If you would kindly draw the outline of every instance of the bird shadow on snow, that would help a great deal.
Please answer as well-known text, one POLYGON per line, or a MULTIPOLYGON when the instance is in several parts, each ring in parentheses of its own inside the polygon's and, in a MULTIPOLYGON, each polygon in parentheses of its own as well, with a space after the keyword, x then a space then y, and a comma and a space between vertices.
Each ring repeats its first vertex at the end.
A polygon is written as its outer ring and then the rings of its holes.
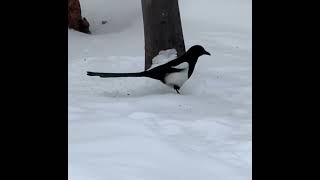
POLYGON ((150 88, 146 85, 142 85, 138 87, 125 88, 119 89, 111 89, 103 91, 99 93, 98 92, 99 96, 110 98, 140 98, 148 96, 176 96, 180 97, 193 95, 197 96, 198 94, 199 93, 194 94, 191 89, 185 88, 181 88, 180 93, 181 94, 177 94, 175 90, 171 88, 164 86, 166 85, 161 86, 162 84, 158 85, 151 88, 150 88))
POLYGON ((111 98, 129 98, 133 97, 136 98, 149 96, 153 96, 172 95, 179 95, 179 96, 183 95, 183 93, 180 95, 176 93, 172 88, 172 90, 168 88, 169 89, 164 88, 156 89, 152 89, 146 90, 145 88, 141 87, 134 89, 126 89, 118 90, 104 91, 100 93, 101 96, 111 98))
POLYGON ((135 97, 133 98, 149 96, 168 95, 176 95, 176 93, 173 89, 169 88, 164 85, 160 84, 157 84, 158 82, 148 84, 143 82, 139 82, 141 83, 138 83, 133 86, 127 85, 127 87, 121 86, 116 87, 105 90, 99 93, 101 96, 111 98, 128 98, 135 97))

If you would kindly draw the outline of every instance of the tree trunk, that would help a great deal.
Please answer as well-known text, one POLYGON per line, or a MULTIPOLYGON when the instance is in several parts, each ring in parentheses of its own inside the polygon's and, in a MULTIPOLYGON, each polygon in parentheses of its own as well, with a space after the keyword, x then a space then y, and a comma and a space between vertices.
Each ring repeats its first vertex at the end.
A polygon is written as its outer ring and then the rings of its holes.
POLYGON ((177 50, 177 55, 178 57, 185 53, 185 46, 184 42, 182 29, 179 9, 178 0, 141 0, 142 4, 143 18, 144 26, 145 48, 145 69, 148 69, 152 64, 152 59, 160 52, 158 51, 174 48, 177 50))
POLYGON ((86 33, 90 33, 89 28, 89 24, 86 18, 82 18, 81 13, 81 9, 79 0, 68 0, 68 24, 69 28, 75 29, 75 30, 86 33))

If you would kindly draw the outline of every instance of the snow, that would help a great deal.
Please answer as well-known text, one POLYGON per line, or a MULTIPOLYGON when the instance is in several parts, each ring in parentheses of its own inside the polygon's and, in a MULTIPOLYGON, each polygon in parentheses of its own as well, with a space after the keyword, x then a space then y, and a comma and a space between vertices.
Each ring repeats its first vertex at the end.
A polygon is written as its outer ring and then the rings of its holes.
MULTIPOLYGON (((186 48, 196 44, 202 45, 212 56, 200 56, 192 76, 180 90, 182 96, 158 81, 146 78, 103 78, 86 76, 86 71, 117 72, 135 72, 142 71, 144 67, 144 48, 141 0, 80 0, 83 14, 90 22, 92 35, 87 35, 69 29, 69 53, 68 57, 69 103, 69 148, 68 152, 69 180, 180 180, 213 180, 252 180, 252 130, 252 86, 251 0, 187 0, 179 1, 186 48), (102 24, 105 19, 108 23, 102 24)), ((163 53, 163 57, 172 58, 175 54, 171 52, 163 53)))
POLYGON ((152 64, 150 68, 148 69, 151 69, 158 66, 166 63, 172 60, 177 58, 177 53, 176 49, 173 48, 173 49, 162 50, 158 53, 159 54, 152 59, 152 64))

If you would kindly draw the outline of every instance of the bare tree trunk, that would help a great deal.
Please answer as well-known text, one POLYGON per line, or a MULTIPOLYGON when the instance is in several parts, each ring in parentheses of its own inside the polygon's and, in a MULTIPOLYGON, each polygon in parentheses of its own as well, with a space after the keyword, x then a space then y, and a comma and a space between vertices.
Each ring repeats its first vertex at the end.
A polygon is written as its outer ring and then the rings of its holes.
POLYGON ((175 48, 177 52, 178 57, 185 53, 185 47, 182 29, 179 9, 178 0, 141 0, 142 4, 143 18, 144 26, 145 48, 145 69, 148 69, 152 64, 152 59, 158 54, 160 50, 175 48))
POLYGON ((90 33, 89 28, 89 24, 86 18, 82 18, 81 13, 81 9, 79 0, 68 0, 68 24, 69 28, 75 29, 75 30, 86 33, 90 33))

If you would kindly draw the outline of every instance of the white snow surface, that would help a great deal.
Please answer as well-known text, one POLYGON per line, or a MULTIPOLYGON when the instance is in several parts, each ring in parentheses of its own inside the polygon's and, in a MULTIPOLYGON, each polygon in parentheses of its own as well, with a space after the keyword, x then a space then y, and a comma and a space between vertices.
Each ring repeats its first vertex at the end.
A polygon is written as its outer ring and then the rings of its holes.
POLYGON ((186 48, 199 43, 213 55, 200 57, 192 76, 180 90, 182 96, 158 81, 146 78, 103 78, 86 76, 86 71, 117 72, 135 72, 142 71, 144 67, 144 43, 141 4, 140 0, 80 0, 83 15, 90 21, 91 35, 69 30, 68 78, 69 82, 68 94, 69 104, 68 116, 69 122, 69 135, 68 166, 69 180, 211 180, 252 180, 252 89, 252 85, 251 0, 183 0, 179 1, 186 48), (105 20, 109 22, 105 24, 100 23, 105 20))
POLYGON ((177 58, 177 53, 176 49, 172 48, 174 49, 161 50, 158 54, 159 55, 155 56, 152 60, 152 64, 150 68, 148 69, 151 69, 155 67, 159 66, 168 62, 172 60, 177 58))

